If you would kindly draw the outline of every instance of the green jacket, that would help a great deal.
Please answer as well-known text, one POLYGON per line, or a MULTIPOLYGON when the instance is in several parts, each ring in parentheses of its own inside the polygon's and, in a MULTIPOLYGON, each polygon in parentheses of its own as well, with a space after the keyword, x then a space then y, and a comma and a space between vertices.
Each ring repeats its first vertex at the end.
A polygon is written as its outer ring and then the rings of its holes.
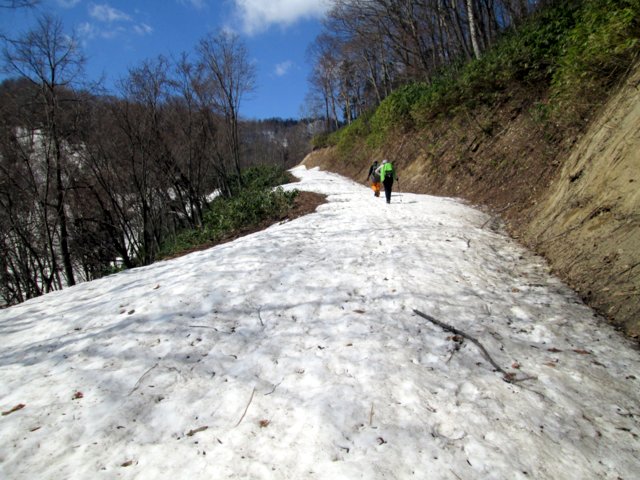
POLYGON ((383 183, 385 178, 385 177, 390 175, 393 179, 397 179, 396 173, 394 169, 392 164, 389 162, 387 162, 380 167, 380 178, 383 183))

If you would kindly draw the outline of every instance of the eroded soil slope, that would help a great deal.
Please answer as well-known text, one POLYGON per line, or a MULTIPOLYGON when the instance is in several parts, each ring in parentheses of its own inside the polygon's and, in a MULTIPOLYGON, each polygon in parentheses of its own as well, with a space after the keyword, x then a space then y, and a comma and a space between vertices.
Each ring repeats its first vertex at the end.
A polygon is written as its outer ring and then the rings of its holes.
POLYGON ((640 157, 640 68, 636 70, 621 91, 615 94, 563 164, 543 199, 533 210, 533 218, 523 229, 525 240, 548 258, 559 275, 567 279, 587 302, 635 337, 640 333, 640 157))

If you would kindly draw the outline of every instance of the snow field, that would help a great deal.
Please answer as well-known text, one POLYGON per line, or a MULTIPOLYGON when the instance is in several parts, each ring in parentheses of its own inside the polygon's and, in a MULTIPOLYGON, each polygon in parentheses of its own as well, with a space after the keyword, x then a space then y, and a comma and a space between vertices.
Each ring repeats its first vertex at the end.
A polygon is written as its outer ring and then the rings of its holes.
POLYGON ((328 201, 317 212, 214 248, 76 286, 0 312, 0 407, 4 413, 20 403, 25 407, 0 417, 0 477, 9 478, 359 479, 406 478, 559 479, 634 478, 640 470, 638 430, 638 349, 599 319, 568 288, 550 275, 543 261, 501 234, 486 227, 487 215, 454 200, 396 192, 389 206, 368 189, 337 175, 301 167, 292 170, 302 181, 287 187, 328 194, 328 201), (471 341, 458 338, 413 313, 416 308, 478 339, 501 367, 523 381, 506 383, 471 341))

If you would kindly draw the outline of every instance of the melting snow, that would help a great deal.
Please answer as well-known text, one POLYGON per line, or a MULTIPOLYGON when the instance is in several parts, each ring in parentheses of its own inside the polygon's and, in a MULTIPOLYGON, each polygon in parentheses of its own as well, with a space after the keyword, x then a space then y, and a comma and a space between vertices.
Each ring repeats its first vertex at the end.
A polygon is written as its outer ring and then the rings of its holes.
POLYGON ((243 478, 266 479, 534 479, 638 478, 640 470, 639 386, 640 358, 634 345, 600 320, 564 285, 550 274, 544 262, 503 235, 485 227, 488 216, 453 199, 395 192, 390 206, 365 187, 334 174, 298 167, 292 171, 302 181, 288 187, 328 194, 330 200, 314 213, 202 252, 132 270, 50 294, 0 312, 0 477, 13 479, 158 478, 221 479, 243 478), (496 363, 519 381, 507 383, 470 340, 457 336, 413 313, 415 308, 479 340, 496 363))

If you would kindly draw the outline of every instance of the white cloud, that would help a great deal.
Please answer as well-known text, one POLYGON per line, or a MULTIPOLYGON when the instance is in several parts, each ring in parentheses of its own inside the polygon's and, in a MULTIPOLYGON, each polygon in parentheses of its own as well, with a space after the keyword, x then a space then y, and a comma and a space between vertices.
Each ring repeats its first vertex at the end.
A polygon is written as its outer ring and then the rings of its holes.
POLYGON ((106 4, 98 5, 95 4, 90 6, 89 11, 89 15, 94 18, 100 21, 106 22, 123 21, 130 21, 131 17, 127 14, 106 4))
POLYGON ((207 0, 178 0, 178 3, 183 5, 190 6, 198 10, 200 10, 204 9, 207 5, 207 0))
POLYGON ((96 35, 96 30, 93 24, 87 22, 83 22, 77 27, 77 32, 81 39, 86 40, 93 39, 96 35))
POLYGON ((290 61, 285 61, 280 63, 275 66, 275 74, 280 77, 286 75, 290 69, 293 65, 294 64, 290 61))
POLYGON ((104 30, 100 31, 100 37, 108 40, 117 38, 126 33, 125 29, 121 27, 116 27, 116 28, 104 30))
POLYGON ((65 8, 72 8, 76 6, 82 0, 57 0, 57 3, 60 7, 65 8))
POLYGON ((139 24, 134 26, 134 30, 138 35, 142 36, 151 34, 153 32, 153 28, 145 23, 144 23, 139 24))
POLYGON ((85 22, 79 25, 78 30, 78 34, 84 43, 96 38, 100 38, 108 40, 125 37, 133 33, 139 36, 143 36, 152 34, 154 30, 150 25, 142 22, 133 24, 133 18, 129 15, 106 4, 92 4, 89 8, 89 15, 100 23, 85 22), (117 22, 124 22, 128 24, 125 26, 117 22), (109 24, 104 27, 104 23, 109 24))
POLYGON ((87 42, 96 38, 100 38, 110 40, 124 33, 123 27, 117 27, 109 29, 102 29, 93 24, 85 21, 78 26, 77 32, 82 43, 86 45, 87 42))
POLYGON ((316 18, 320 18, 326 13, 330 6, 331 0, 234 0, 237 13, 241 20, 245 32, 249 34, 254 34, 265 30, 274 25, 287 26, 303 19, 316 18))

